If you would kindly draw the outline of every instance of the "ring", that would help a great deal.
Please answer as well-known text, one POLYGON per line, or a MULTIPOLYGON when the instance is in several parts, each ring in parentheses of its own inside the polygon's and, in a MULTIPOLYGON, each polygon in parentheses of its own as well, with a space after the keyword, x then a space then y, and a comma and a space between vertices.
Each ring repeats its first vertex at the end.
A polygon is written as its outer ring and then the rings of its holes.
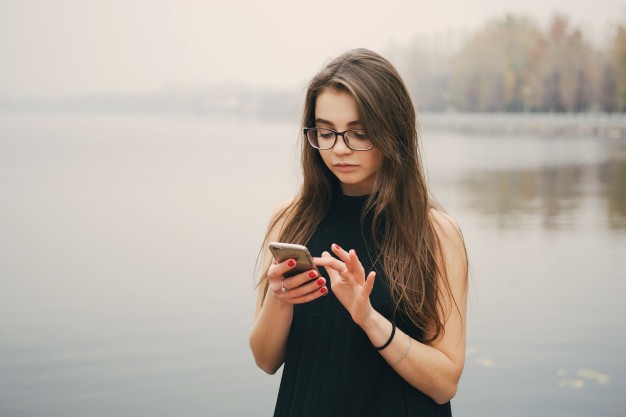
POLYGON ((281 283, 282 292, 284 293, 288 291, 287 290, 284 286, 284 278, 281 283))

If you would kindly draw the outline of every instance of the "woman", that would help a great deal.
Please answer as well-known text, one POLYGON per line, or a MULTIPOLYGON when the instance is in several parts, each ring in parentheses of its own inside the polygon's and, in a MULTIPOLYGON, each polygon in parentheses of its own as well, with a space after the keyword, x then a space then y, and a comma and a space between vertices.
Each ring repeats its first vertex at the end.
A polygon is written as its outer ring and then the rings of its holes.
POLYGON ((296 198, 278 207, 266 235, 265 243, 276 241, 307 245, 323 275, 313 270, 287 278, 282 275, 295 265, 293 261, 275 262, 265 250, 264 273, 259 283, 255 320, 249 342, 258 367, 273 375, 284 363, 284 367, 274 416, 426 416, 451 414, 449 401, 455 394, 464 364, 465 350, 467 286, 467 257, 462 235, 456 223, 429 197, 420 160, 415 112, 403 81, 390 63, 374 52, 362 49, 347 52, 334 60, 312 79, 307 92, 303 117, 304 137, 302 151, 303 185, 296 198))

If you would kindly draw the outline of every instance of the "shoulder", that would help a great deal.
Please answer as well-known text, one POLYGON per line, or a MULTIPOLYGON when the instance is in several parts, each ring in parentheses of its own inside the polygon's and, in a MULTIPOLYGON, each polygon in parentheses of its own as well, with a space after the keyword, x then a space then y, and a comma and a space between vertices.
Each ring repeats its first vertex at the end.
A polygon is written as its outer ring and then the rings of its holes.
POLYGON ((452 267, 455 269, 467 269, 467 255, 464 240, 461 229, 457 222, 450 215, 439 209, 435 208, 431 208, 429 213, 431 223, 436 234, 440 245, 442 255, 445 263, 448 268, 452 267))
POLYGON ((274 212, 274 216, 276 216, 283 212, 293 204, 295 200, 295 197, 291 197, 282 201, 275 207, 274 212))
MULTIPOLYGON (((268 249, 268 243, 278 241, 281 231, 292 212, 291 208, 294 206, 295 198, 290 198, 279 203, 274 209, 264 239, 261 250, 262 257, 261 264, 261 271, 265 274, 271 263, 273 258, 270 251, 268 249)), ((265 295, 264 291, 260 291, 260 306, 265 295)), ((257 284, 258 285, 264 281, 264 277, 262 275, 257 284)))
POLYGON ((293 197, 282 201, 274 208, 268 228, 267 235, 267 241, 272 241, 272 239, 276 240, 281 230, 292 214, 295 201, 295 197, 293 197))
POLYGON ((439 238, 444 238, 447 236, 452 236, 456 235, 462 238, 461 232, 460 228, 458 224, 450 215, 439 209, 432 207, 429 211, 430 221, 438 235, 439 238))
POLYGON ((290 215, 295 202, 295 196, 282 201, 274 208, 272 215, 272 222, 278 221, 285 222, 290 215))

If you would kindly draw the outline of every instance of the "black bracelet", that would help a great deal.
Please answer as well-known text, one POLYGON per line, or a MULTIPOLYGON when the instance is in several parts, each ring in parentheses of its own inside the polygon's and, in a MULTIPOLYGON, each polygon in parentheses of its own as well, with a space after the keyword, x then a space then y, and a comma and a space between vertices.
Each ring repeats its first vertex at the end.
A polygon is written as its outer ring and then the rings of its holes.
POLYGON ((375 350, 380 351, 384 349, 389 346, 389 345, 392 341, 394 337, 396 329, 396 325, 394 321, 392 320, 390 320, 390 321, 392 325, 392 331, 390 336, 386 343, 382 346, 381 347, 377 347, 372 344, 372 346, 375 350))

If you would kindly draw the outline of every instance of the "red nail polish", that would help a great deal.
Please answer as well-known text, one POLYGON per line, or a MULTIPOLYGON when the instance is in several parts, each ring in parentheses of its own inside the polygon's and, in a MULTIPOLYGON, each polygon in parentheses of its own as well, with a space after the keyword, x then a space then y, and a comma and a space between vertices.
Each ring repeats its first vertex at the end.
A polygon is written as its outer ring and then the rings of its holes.
POLYGON ((323 294, 327 292, 327 289, 324 287, 323 286, 320 290, 321 293, 323 294))
POLYGON ((340 245, 334 244, 336 250, 342 249, 338 246, 340 245))
POLYGON ((288 266, 291 267, 295 266, 295 264, 296 264, 294 260, 290 260, 288 263, 288 266))
POLYGON ((309 273, 309 277, 311 278, 315 278, 317 275, 318 274, 314 271, 310 271, 309 273))
POLYGON ((321 286, 322 285, 325 283, 324 279, 321 278, 317 280, 317 284, 321 286))

